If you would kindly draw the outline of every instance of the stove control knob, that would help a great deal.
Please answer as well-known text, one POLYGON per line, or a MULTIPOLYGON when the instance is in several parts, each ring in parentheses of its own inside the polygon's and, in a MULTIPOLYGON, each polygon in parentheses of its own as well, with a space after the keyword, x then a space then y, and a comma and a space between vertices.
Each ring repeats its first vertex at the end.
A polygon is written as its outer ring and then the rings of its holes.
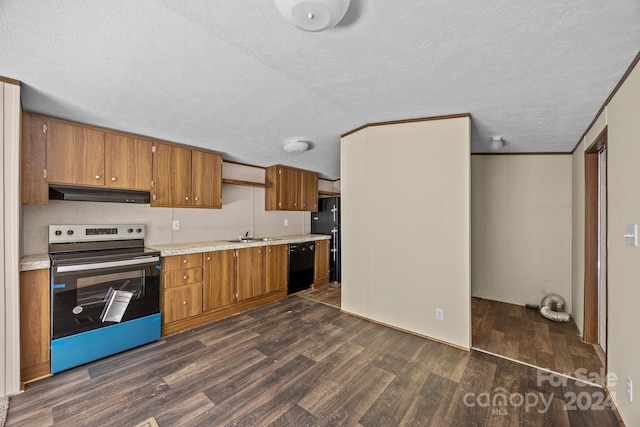
POLYGON ((60 230, 56 230, 55 233, 56 236, 60 236, 62 233, 62 231, 60 230))
POLYGON ((71 236, 72 235, 74 234, 74 231, 70 229, 68 231, 67 229, 67 234, 71 236))
POLYGON ((133 233, 133 229, 131 228, 130 227, 127 231, 129 232, 127 233, 133 233))
POLYGON ((137 228, 136 231, 137 233, 141 233, 142 229, 141 228, 137 228))

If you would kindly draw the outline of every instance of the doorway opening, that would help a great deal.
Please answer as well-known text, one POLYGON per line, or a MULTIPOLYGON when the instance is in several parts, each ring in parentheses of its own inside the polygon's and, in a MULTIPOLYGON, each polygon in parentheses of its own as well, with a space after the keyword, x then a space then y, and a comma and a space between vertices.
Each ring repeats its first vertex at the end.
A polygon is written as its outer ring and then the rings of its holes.
POLYGON ((604 355, 606 364, 607 340, 607 195, 607 129, 606 127, 585 153, 585 270, 584 293, 584 319, 583 338, 585 342, 598 345, 604 355))

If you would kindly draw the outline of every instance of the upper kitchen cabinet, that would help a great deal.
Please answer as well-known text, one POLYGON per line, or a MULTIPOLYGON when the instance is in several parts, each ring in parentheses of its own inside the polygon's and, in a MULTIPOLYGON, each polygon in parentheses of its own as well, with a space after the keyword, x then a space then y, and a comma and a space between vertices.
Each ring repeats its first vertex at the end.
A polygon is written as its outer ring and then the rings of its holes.
POLYGON ((318 207, 318 181, 317 174, 309 171, 300 171, 300 196, 301 210, 306 211, 317 211, 318 207))
POLYGON ((221 208, 221 187, 222 179, 221 156, 215 153, 201 151, 175 145, 159 143, 155 147, 153 158, 153 192, 151 200, 151 206, 221 208))
POLYGON ((191 206, 191 150, 187 148, 183 147, 166 144, 156 144, 153 156, 153 193, 151 199, 151 206, 184 207, 191 206))
POLYGON ((266 179, 265 206, 265 210, 311 211, 317 210, 318 187, 317 180, 317 174, 313 172, 276 165, 267 168, 265 175, 266 179))
POLYGON ((47 147, 47 117, 29 113, 23 113, 22 118, 21 164, 21 204, 47 204, 49 195, 46 168, 47 170, 47 159, 46 155, 47 147))
POLYGON ((49 183, 70 185, 150 191, 152 178, 152 142, 144 139, 59 120, 31 113, 24 113, 22 118, 21 177, 21 203, 26 204, 47 204, 49 197, 49 183))
POLYGON ((50 119, 44 129, 46 133, 46 175, 48 183, 58 183, 89 186, 104 186, 105 182, 104 175, 104 132, 55 120, 50 119))
POLYGON ((218 154, 196 150, 192 150, 192 205, 195 207, 222 208, 222 157, 218 154))
POLYGON ((106 133, 104 150, 105 154, 104 158, 106 175, 105 186, 112 188, 150 191, 152 178, 152 142, 148 140, 138 139, 118 134, 106 133))

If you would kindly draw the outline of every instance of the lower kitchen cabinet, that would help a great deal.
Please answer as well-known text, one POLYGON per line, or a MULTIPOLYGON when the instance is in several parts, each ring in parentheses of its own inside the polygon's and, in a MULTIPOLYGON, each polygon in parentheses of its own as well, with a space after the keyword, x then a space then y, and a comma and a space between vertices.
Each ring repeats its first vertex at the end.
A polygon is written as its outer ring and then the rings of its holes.
POLYGON ((202 283, 182 286, 164 290, 163 317, 163 323, 169 323, 195 316, 202 313, 202 283))
POLYGON ((265 293, 265 246, 242 248, 237 250, 237 269, 238 273, 237 290, 237 301, 246 300, 261 295, 265 293))
POLYGON ((235 302, 236 272, 236 250, 223 250, 221 251, 208 252, 204 254, 204 261, 203 302, 203 311, 215 310, 224 307, 229 306, 235 302))
POLYGON ((162 278, 162 321, 163 325, 195 316, 202 313, 202 298, 203 276, 202 253, 164 257, 162 260, 162 267, 163 271, 162 278))
POLYGON ((329 253, 330 245, 329 246, 330 240, 319 240, 315 242, 314 274, 314 287, 320 286, 329 283, 330 267, 330 251, 329 253))
POLYGON ((50 340, 49 269, 40 269, 20 272, 20 345, 21 381, 26 382, 50 374, 50 340))
POLYGON ((163 257, 162 264, 162 334, 165 335, 191 328, 213 320, 232 315, 287 296, 287 270, 288 252, 286 244, 277 244, 175 256, 163 257))
POLYGON ((288 259, 288 249, 286 244, 279 245, 266 246, 265 277, 265 293, 269 293, 282 290, 286 291, 287 287, 288 259))

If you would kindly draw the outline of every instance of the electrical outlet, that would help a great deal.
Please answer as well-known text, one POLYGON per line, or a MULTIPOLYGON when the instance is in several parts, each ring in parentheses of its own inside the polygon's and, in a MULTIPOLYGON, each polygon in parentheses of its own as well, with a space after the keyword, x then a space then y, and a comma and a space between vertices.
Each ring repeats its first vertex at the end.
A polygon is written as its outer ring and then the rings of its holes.
POLYGON ((629 401, 633 401, 633 387, 631 378, 628 375, 627 377, 626 386, 626 390, 629 401))
POLYGON ((444 318, 444 310, 439 308, 436 308, 436 319, 439 320, 443 320, 444 318))
POLYGON ((173 220, 172 222, 172 226, 173 230, 179 230, 180 228, 180 224, 179 220, 173 220))
POLYGON ((287 227, 288 225, 288 219, 284 219, 284 226, 287 227))

